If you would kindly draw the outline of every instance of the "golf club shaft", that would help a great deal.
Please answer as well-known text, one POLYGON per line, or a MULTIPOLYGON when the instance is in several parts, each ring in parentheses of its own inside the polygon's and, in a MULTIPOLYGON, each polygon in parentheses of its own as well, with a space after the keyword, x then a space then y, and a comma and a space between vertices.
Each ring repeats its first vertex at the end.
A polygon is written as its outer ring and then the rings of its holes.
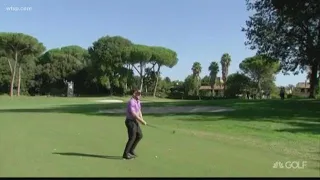
POLYGON ((147 124, 147 126, 155 128, 157 128, 157 127, 153 125, 147 124))

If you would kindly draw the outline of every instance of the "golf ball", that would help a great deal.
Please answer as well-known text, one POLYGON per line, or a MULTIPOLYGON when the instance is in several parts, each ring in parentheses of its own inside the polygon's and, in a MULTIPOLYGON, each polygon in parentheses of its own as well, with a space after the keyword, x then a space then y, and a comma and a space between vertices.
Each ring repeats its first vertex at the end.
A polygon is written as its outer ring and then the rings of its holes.
POLYGON ((155 156, 155 158, 158 158, 158 156, 155 156))

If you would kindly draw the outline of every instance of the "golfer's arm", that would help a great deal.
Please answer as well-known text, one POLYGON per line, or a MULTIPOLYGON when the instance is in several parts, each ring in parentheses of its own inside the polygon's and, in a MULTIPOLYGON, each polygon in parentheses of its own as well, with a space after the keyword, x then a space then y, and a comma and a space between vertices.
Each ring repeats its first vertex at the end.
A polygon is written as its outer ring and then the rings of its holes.
POLYGON ((146 123, 143 119, 142 113, 140 109, 139 113, 140 117, 143 121, 144 125, 146 123))
POLYGON ((145 122, 142 118, 141 116, 140 118, 140 114, 133 112, 132 113, 136 120, 140 121, 141 123, 145 123, 145 122))
POLYGON ((143 119, 142 113, 140 109, 139 114, 141 119, 143 119))

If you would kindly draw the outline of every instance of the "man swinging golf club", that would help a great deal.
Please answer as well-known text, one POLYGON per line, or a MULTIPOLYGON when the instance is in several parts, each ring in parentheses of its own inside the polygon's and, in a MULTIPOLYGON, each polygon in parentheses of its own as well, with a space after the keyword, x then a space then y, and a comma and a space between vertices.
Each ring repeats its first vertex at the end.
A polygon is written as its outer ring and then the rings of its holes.
POLYGON ((135 90, 134 89, 132 98, 129 101, 127 105, 126 116, 125 124, 127 128, 128 136, 128 141, 127 141, 123 155, 124 160, 125 159, 131 159, 137 157, 137 156, 134 151, 137 145, 142 138, 142 132, 139 123, 146 125, 148 124, 143 120, 143 119, 141 111, 141 106, 140 102, 141 92, 140 90, 135 90))

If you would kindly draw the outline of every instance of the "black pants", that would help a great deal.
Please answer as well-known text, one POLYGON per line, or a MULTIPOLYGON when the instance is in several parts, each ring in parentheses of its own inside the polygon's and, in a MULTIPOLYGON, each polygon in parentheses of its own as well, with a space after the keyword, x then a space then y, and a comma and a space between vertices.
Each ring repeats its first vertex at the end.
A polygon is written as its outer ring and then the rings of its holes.
POLYGON ((126 119, 125 124, 127 128, 128 136, 128 140, 125 147, 124 153, 123 155, 125 156, 129 154, 127 153, 134 153, 134 151, 137 145, 142 138, 143 137, 141 129, 137 121, 136 120, 126 119))
POLYGON ((280 93, 280 96, 283 101, 285 97, 284 93, 280 93))

